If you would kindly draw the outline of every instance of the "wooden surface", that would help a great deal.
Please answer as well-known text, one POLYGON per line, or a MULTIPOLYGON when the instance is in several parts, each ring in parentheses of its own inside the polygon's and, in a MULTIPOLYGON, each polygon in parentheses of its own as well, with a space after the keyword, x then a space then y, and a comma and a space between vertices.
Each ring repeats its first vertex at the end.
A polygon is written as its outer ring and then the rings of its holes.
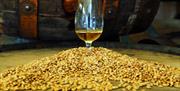
POLYGON ((20 28, 20 32, 19 30, 21 36, 27 38, 37 38, 38 34, 37 35, 38 29, 37 31, 38 27, 38 0, 33 0, 27 1, 23 0, 19 0, 19 4, 20 4, 19 8, 19 12, 18 13, 20 18, 19 19, 20 23, 19 21, 20 26, 19 24, 20 28), (29 7, 26 11, 26 7, 29 6, 29 7))
MULTIPOLYGON (((39 49, 23 50, 15 51, 5 52, 1 52, 0 55, 0 72, 2 72, 7 69, 15 66, 29 63, 36 59, 38 59, 44 57, 53 55, 61 51, 66 49, 68 48, 47 48, 45 49, 39 49)), ((114 50, 124 54, 126 54, 130 56, 136 57, 140 59, 143 59, 149 61, 155 61, 161 63, 170 65, 176 67, 180 67, 180 56, 176 55, 165 54, 156 52, 145 51, 141 50, 125 49, 112 49, 114 50)), ((167 88, 169 87, 163 88, 157 88, 155 87, 151 89, 147 89, 144 91, 180 91, 180 88, 167 88)), ((118 90, 114 90, 114 91, 118 91, 121 89, 116 89, 118 90)))

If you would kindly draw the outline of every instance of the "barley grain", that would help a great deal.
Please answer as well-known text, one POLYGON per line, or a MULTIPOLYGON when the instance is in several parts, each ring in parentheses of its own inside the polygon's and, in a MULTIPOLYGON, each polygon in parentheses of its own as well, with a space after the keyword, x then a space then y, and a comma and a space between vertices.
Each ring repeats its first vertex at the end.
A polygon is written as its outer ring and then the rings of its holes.
POLYGON ((177 68, 155 62, 150 62, 127 56, 105 48, 92 48, 89 54, 89 49, 81 47, 79 48, 75 48, 59 52, 59 53, 51 57, 43 58, 39 60, 36 60, 32 63, 12 68, 0 74, 0 89, 3 90, 45 90, 49 89, 57 91, 60 90, 65 91, 70 90, 74 91, 84 89, 90 89, 98 91, 106 91, 110 90, 124 87, 124 90, 136 90, 141 87, 145 87, 150 88, 154 86, 161 87, 180 87, 180 68, 177 68))

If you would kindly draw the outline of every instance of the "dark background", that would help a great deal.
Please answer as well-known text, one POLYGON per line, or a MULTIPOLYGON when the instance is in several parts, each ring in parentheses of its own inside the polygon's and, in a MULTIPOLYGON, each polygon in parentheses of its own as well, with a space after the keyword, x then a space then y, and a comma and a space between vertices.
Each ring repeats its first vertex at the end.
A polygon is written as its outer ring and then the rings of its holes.
MULTIPOLYGON (((122 20, 125 17, 119 16, 113 17, 111 17, 117 14, 112 11, 111 13, 106 15, 106 20, 107 22, 111 22, 104 25, 106 25, 105 33, 97 42, 107 41, 108 42, 117 42, 123 44, 129 45, 140 44, 145 44, 158 45, 165 46, 180 47, 180 2, 177 0, 161 0, 161 2, 158 8, 157 9, 157 14, 155 18, 150 14, 146 14, 143 8, 139 9, 139 13, 134 11, 132 12, 125 10, 123 11, 128 11, 128 12, 125 13, 128 15, 126 20, 122 20), (128 25, 128 20, 131 15, 131 14, 135 14, 137 13, 143 16, 138 19, 140 20, 136 22, 132 25, 128 25), (112 26, 114 23, 110 23, 122 17, 122 19, 119 19, 123 22, 122 23, 120 28, 112 26), (152 21, 151 23, 152 19, 154 19, 153 22, 152 21), (114 31, 109 31, 112 30, 114 31)), ((53 40, 56 44, 57 40, 59 42, 75 42, 75 41, 83 43, 78 38, 74 32, 73 19, 73 13, 69 14, 65 12, 62 4, 64 2, 61 0, 40 0, 39 9, 39 15, 41 18, 39 23, 42 29, 47 31, 44 31, 40 32, 39 38, 35 39, 22 38, 17 34, 18 28, 16 24, 18 25, 17 21, 12 20, 17 18, 16 14, 15 10, 16 11, 18 7, 17 0, 0 0, 0 45, 7 46, 13 44, 15 44, 41 42, 53 43, 53 40), (6 34, 7 31, 11 33, 10 35, 6 34), (11 24, 13 26, 8 26, 11 24), (3 19, 4 16, 4 21, 3 19), (62 26, 64 27, 59 27, 62 26), (51 31, 50 33, 48 32, 51 31)), ((150 7, 154 7, 152 2, 149 6, 150 7)), ((148 0, 140 0, 143 2, 148 2, 148 0)), ((129 1, 129 6, 125 6, 130 8, 131 4, 129 1)), ((156 13, 156 8, 155 8, 151 10, 155 10, 154 13, 156 13)), ((157 4, 156 1, 154 1, 155 4, 157 4)), ((153 0, 149 0, 151 1, 153 2, 153 0)))

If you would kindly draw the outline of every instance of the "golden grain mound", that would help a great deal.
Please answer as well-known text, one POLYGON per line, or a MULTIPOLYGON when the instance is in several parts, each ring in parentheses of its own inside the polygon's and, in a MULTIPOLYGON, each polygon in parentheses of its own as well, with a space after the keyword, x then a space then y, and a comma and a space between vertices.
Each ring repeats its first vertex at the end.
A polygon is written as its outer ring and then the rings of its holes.
POLYGON ((62 91, 72 90, 89 89, 98 91, 103 90, 110 90, 122 87, 126 88, 128 90, 136 90, 140 87, 151 88, 152 86, 165 87, 163 86, 176 87, 180 87, 180 68, 177 68, 162 64, 159 63, 149 62, 130 57, 126 55, 121 54, 108 49, 102 48, 92 48, 90 51, 89 49, 80 47, 81 48, 75 48, 63 51, 51 57, 47 57, 39 60, 37 60, 30 64, 19 66, 15 68, 10 69, 0 75, 0 89, 3 90, 45 90, 49 89, 54 90, 64 90, 62 91))

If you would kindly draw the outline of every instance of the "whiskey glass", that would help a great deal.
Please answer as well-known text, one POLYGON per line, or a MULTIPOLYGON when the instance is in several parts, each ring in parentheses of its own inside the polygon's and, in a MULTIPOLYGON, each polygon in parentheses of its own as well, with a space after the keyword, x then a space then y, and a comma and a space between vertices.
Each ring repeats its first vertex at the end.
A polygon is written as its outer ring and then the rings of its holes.
POLYGON ((78 0, 78 4, 75 16, 75 31, 79 38, 85 42, 87 48, 89 48, 93 45, 91 44, 100 37, 103 31, 104 22, 103 18, 104 20, 104 10, 103 6, 104 0, 78 0))

